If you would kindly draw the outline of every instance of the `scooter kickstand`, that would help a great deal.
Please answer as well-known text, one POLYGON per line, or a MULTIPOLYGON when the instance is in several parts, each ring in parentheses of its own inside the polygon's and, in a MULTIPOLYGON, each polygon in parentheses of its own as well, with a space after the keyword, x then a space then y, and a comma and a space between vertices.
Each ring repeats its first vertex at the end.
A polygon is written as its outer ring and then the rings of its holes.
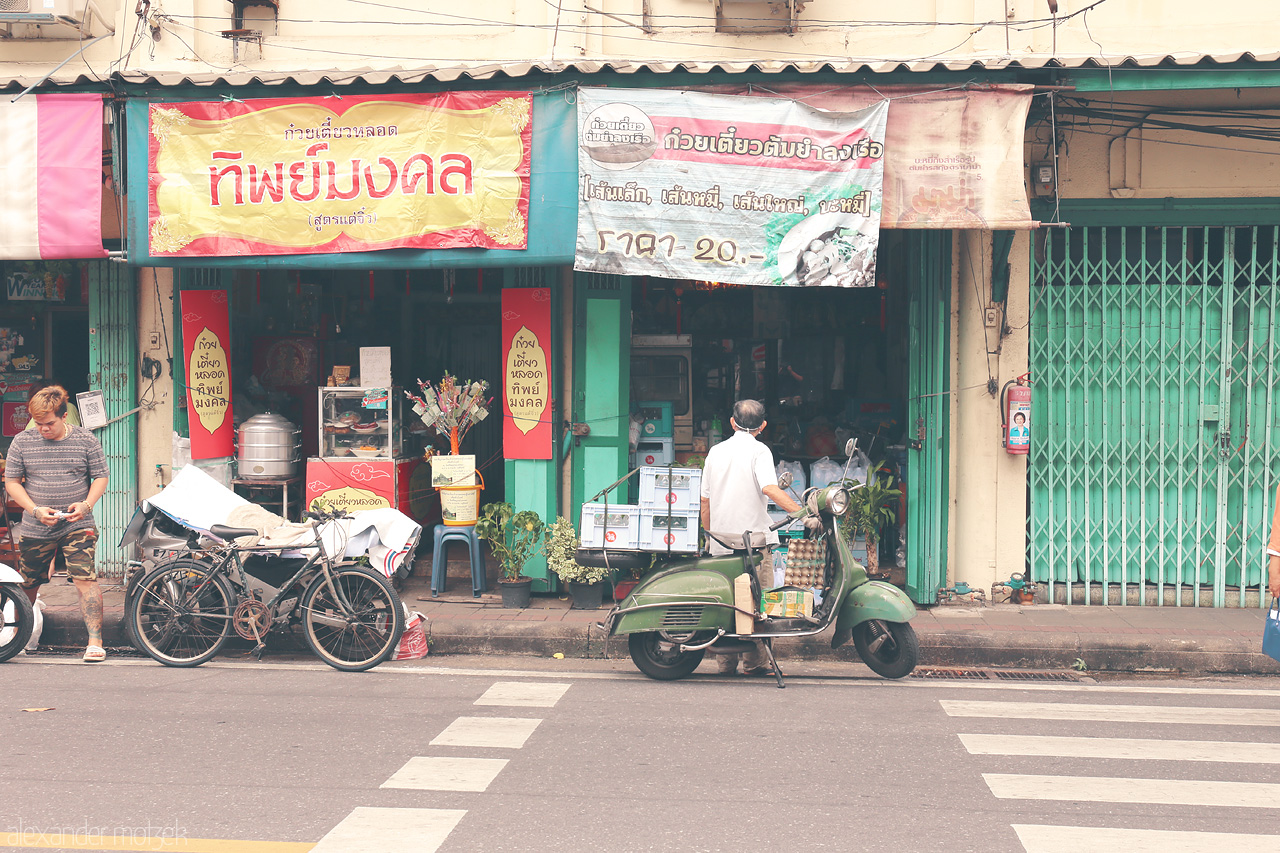
POLYGON ((772 638, 763 640, 763 645, 776 678, 778 689, 785 689, 785 682, 780 668, 777 663, 772 647, 772 638))

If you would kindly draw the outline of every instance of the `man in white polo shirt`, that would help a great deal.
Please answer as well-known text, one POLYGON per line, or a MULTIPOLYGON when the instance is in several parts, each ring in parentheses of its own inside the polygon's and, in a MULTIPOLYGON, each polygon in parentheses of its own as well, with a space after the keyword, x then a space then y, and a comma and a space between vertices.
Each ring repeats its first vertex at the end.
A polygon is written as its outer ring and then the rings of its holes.
MULTIPOLYGON (((757 573, 762 591, 773 586, 772 547, 780 542, 777 533, 769 530, 772 522, 766 510, 770 499, 781 508, 789 512, 799 509, 799 505, 779 487, 771 450, 756 438, 767 425, 763 403, 755 400, 741 400, 735 403, 731 419, 732 435, 712 448, 707 455, 701 482, 701 517, 703 528, 713 534, 740 536, 745 532, 766 533, 767 546, 757 573)), ((743 659, 744 673, 748 675, 773 675, 761 642, 757 640, 755 650, 746 654, 743 659)), ((721 673, 734 673, 738 665, 738 655, 721 655, 719 665, 721 673)), ((732 552, 711 538, 708 544, 712 555, 724 555, 732 552)))

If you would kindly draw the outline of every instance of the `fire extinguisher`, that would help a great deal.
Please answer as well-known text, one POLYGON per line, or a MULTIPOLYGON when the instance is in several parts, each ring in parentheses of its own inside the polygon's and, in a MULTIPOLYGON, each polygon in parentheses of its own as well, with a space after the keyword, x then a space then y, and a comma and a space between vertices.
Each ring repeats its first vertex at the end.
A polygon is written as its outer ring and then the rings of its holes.
POLYGON ((1001 391, 1002 440, 1007 453, 1014 455, 1025 455, 1029 453, 1030 441, 1031 394, 1029 372, 1005 383, 1001 391))

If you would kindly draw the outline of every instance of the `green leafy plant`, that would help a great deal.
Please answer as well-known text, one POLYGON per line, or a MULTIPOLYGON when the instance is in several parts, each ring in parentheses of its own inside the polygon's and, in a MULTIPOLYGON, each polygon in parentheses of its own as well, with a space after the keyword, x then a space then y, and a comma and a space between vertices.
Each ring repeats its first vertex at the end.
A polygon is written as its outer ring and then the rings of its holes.
POLYGON ((898 501, 902 491, 895 486, 895 477, 879 470, 885 465, 881 462, 871 467, 870 483, 861 486, 856 481, 846 480, 845 484, 851 495, 849 510, 840 520, 840 528, 843 535, 851 540, 856 537, 863 537, 867 543, 868 569, 874 572, 878 565, 878 545, 881 528, 896 521, 898 501))
POLYGON ((584 566, 576 562, 575 555, 581 542, 572 523, 564 517, 557 517, 556 521, 547 528, 543 549, 550 569, 563 582, 590 584, 603 581, 609 572, 606 567, 584 566))
POLYGON ((475 526, 476 536, 489 542, 491 548, 500 561, 503 581, 513 582, 519 580, 525 564, 539 550, 545 526, 537 511, 527 510, 516 512, 510 503, 497 502, 484 505, 475 526))

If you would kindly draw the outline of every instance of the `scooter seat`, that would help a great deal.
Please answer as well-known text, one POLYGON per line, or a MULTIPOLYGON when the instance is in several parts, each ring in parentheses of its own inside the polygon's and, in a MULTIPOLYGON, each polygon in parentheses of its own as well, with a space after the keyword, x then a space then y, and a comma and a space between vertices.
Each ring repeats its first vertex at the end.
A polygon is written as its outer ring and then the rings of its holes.
MULTIPOLYGON (((736 553, 744 553, 747 549, 746 543, 747 539, 743 533, 735 534, 713 533, 708 531, 708 535, 713 539, 736 553)), ((766 533, 752 532, 750 536, 750 549, 757 550, 764 548, 767 543, 766 533)))
POLYGON ((574 561, 582 566, 611 568, 627 571, 649 568, 651 560, 651 555, 645 552, 596 549, 580 549, 575 552, 574 561))

